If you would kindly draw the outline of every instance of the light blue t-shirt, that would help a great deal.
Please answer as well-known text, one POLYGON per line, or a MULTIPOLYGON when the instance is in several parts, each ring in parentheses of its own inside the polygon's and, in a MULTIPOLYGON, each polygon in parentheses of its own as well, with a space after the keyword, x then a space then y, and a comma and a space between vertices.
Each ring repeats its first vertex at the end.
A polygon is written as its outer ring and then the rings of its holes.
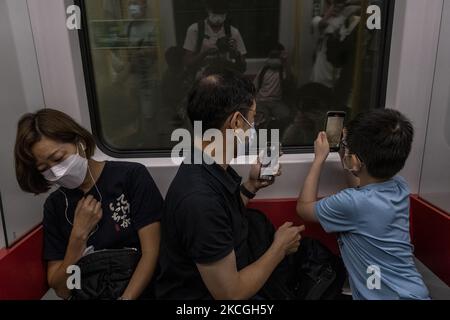
POLYGON ((399 176, 383 183, 373 184, 357 189, 348 189, 317 203, 315 213, 320 223, 327 233, 338 233, 338 241, 342 257, 348 271, 354 300, 361 300, 429 299, 429 294, 421 276, 418 272, 414 262, 413 249, 411 242, 409 228, 410 191, 405 180, 399 176))

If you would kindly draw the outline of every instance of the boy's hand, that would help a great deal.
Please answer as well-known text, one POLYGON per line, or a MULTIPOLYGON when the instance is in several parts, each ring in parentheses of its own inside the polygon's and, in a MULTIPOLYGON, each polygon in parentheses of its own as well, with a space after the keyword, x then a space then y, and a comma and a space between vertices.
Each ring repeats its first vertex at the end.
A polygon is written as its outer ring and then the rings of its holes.
POLYGON ((325 162, 330 152, 330 148, 326 133, 324 132, 320 132, 315 142, 315 159, 320 162, 325 162))

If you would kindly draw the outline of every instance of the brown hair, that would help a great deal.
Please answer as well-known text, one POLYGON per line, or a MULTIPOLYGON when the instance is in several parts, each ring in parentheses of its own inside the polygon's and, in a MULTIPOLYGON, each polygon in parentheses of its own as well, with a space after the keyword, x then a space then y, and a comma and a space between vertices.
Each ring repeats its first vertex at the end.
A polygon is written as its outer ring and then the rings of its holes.
POLYGON ((16 175, 19 185, 23 191, 36 194, 45 193, 50 189, 51 185, 38 170, 36 166, 36 160, 32 152, 32 147, 44 137, 60 142, 77 144, 79 142, 84 143, 86 156, 89 160, 94 154, 96 145, 92 134, 78 124, 69 116, 59 111, 51 109, 43 109, 35 113, 30 113, 25 115, 19 120, 15 148, 15 163, 16 175))

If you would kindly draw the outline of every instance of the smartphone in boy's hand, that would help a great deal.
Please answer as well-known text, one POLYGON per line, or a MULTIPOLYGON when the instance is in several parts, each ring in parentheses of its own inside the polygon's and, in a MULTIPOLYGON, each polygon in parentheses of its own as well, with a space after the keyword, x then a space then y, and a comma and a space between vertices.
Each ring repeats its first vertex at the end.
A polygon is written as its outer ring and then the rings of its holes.
POLYGON ((346 113, 338 111, 331 111, 327 113, 327 118, 325 126, 326 135, 329 142, 331 151, 336 152, 339 150, 343 131, 345 123, 346 113))

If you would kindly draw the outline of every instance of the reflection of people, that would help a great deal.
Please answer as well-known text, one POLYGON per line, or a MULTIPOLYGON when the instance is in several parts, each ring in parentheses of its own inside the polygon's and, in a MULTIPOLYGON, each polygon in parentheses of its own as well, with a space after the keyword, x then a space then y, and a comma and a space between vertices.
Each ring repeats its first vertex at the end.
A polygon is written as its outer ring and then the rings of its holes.
POLYGON ((362 114, 349 124, 342 145, 341 156, 343 165, 347 172, 350 188, 317 202, 318 184, 321 171, 330 151, 326 135, 323 131, 316 141, 316 158, 307 178, 298 202, 297 211, 302 219, 306 221, 319 222, 327 232, 339 234, 340 250, 349 275, 353 298, 357 300, 396 300, 429 299, 429 293, 415 265, 409 227, 409 203, 410 191, 405 180, 397 175, 404 166, 410 153, 414 130, 410 122, 398 112, 393 110, 377 110, 366 114, 362 114), (368 282, 368 276, 374 280, 368 282))
MULTIPOLYGON (((136 248, 141 252, 141 258, 124 292, 117 293, 124 299, 137 299, 145 292, 153 276, 157 263, 159 248, 159 221, 163 204, 163 199, 152 178, 145 167, 136 164, 121 162, 97 162, 92 159, 96 146, 92 135, 63 113, 48 108, 33 114, 27 114, 19 122, 15 151, 16 173, 19 184, 24 191, 36 194, 44 194, 55 184, 60 187, 47 198, 44 207, 44 258, 48 263, 47 276, 50 287, 54 289, 59 296, 65 299, 71 297, 71 292, 67 287, 67 267, 76 264, 88 249, 98 250, 111 249, 136 248)), ((107 277, 111 281, 108 285, 113 285, 115 281, 107 277)), ((118 297, 106 297, 113 299, 118 297)))
POLYGON ((338 68, 340 70, 339 77, 336 81, 335 86, 335 102, 337 106, 350 106, 349 98, 353 89, 354 68, 356 61, 356 52, 358 37, 359 25, 361 18, 354 14, 359 14, 360 10, 360 6, 348 6, 344 8, 346 18, 344 25, 339 29, 339 32, 335 33, 328 38, 327 45, 327 58, 334 68, 338 68))
MULTIPOLYGON (((223 147, 224 158, 218 163, 213 161, 199 165, 189 161, 182 164, 167 194, 162 223, 162 241, 160 263, 161 273, 157 281, 157 298, 190 300, 209 299, 229 300, 248 299, 255 297, 285 256, 297 251, 302 227, 294 227, 290 224, 285 224, 277 231, 269 249, 253 264, 248 241, 249 225, 246 205, 257 191, 274 183, 259 180, 261 165, 254 165, 251 170, 249 180, 241 186, 241 178, 229 165, 231 160, 226 155, 230 149, 238 150, 235 137, 230 140, 225 130, 242 131, 251 130, 256 112, 254 89, 251 83, 241 76, 230 73, 209 76, 200 80, 194 87, 189 96, 188 112, 191 121, 202 121, 204 130, 213 129, 220 130, 224 136, 223 147)), ((211 149, 209 143, 205 142, 197 148, 199 153, 212 160, 207 150, 211 149)), ((244 144, 245 139, 241 136, 239 144, 244 144)))
POLYGON ((151 120, 154 115, 157 103, 156 98, 157 92, 154 81, 152 81, 152 73, 154 65, 154 60, 150 51, 144 48, 152 45, 152 25, 148 21, 144 21, 147 15, 147 0, 130 0, 129 5, 129 17, 134 20, 130 22, 127 32, 131 57, 129 58, 130 67, 129 71, 133 81, 133 85, 138 91, 142 118, 146 120, 151 120))
POLYGON ((228 0, 205 0, 206 9, 208 13, 208 18, 192 25, 188 28, 186 38, 184 44, 184 49, 186 50, 185 61, 186 66, 192 69, 196 73, 214 59, 220 58, 232 63, 232 68, 242 73, 246 71, 246 62, 245 57, 247 53, 245 45, 239 30, 229 24, 227 19, 228 5, 228 0))
POLYGON ((313 141, 319 131, 323 130, 323 126, 326 120, 326 115, 332 105, 333 97, 332 90, 327 87, 317 83, 309 83, 299 89, 297 95, 297 101, 295 107, 295 113, 293 117, 293 121, 286 130, 283 136, 282 143, 287 146, 304 145, 310 145, 311 141, 313 141))
POLYGON ((156 51, 152 48, 154 39, 154 30, 151 22, 146 20, 147 14, 147 0, 130 0, 128 4, 128 15, 131 20, 128 25, 125 31, 128 41, 128 45, 126 49, 122 51, 114 50, 111 55, 113 69, 116 73, 114 82, 122 84, 128 80, 130 88, 135 91, 136 98, 140 112, 139 121, 139 129, 140 133, 146 132, 148 121, 152 120, 155 114, 158 103, 159 92, 157 81, 152 79, 152 76, 155 72, 155 61, 156 51))
POLYGON ((161 87, 163 108, 167 109, 174 118, 180 118, 182 112, 181 108, 181 104, 188 90, 189 85, 187 82, 186 74, 183 62, 184 52, 183 48, 179 47, 171 47, 165 51, 165 57, 168 68, 163 75, 161 87))
POLYGON ((337 0, 326 0, 325 13, 323 17, 319 16, 314 18, 312 24, 315 31, 319 36, 319 42, 316 51, 315 60, 311 78, 311 82, 320 83, 330 88, 334 88, 341 75, 341 67, 333 64, 329 60, 328 52, 330 49, 328 45, 328 40, 333 37, 338 37, 341 42, 346 39, 355 29, 359 22, 354 20, 349 20, 355 13, 360 11, 360 6, 351 4, 355 1, 337 0))
POLYGON ((127 31, 128 40, 130 45, 147 45, 151 44, 152 39, 153 35, 152 33, 151 26, 147 21, 142 21, 146 18, 147 6, 147 0, 129 0, 128 12, 129 18, 134 20, 129 23, 127 31))
POLYGON ((264 114, 265 119, 270 122, 277 122, 276 126, 284 129, 285 125, 284 121, 289 117, 290 113, 289 107, 286 103, 288 92, 288 87, 287 83, 291 80, 287 66, 287 53, 283 45, 277 44, 269 53, 268 59, 263 67, 258 73, 254 81, 257 92, 256 98, 259 111, 264 114))

